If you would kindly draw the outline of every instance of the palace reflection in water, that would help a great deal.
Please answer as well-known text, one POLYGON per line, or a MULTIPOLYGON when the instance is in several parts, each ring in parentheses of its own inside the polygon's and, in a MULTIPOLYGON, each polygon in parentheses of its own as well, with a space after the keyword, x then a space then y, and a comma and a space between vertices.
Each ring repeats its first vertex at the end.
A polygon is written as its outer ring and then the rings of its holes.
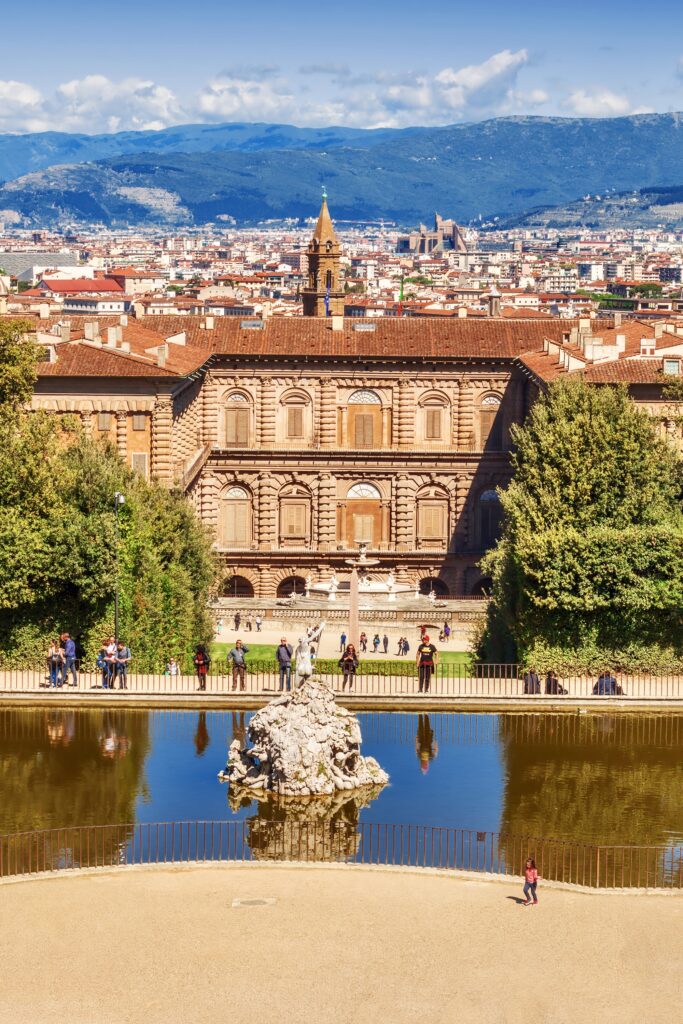
POLYGON ((289 856, 291 844, 302 840, 284 827, 288 823, 325 822, 326 842, 340 841, 340 852, 352 854, 359 823, 422 824, 559 838, 598 844, 666 844, 682 841, 683 827, 683 715, 602 715, 360 714, 365 749, 388 769, 392 783, 377 793, 346 795, 314 806, 308 801, 276 802, 232 794, 215 780, 232 738, 244 739, 249 719, 247 712, 211 711, 73 710, 62 707, 0 711, 0 833, 79 825, 190 820, 243 820, 246 841, 255 856, 289 856))

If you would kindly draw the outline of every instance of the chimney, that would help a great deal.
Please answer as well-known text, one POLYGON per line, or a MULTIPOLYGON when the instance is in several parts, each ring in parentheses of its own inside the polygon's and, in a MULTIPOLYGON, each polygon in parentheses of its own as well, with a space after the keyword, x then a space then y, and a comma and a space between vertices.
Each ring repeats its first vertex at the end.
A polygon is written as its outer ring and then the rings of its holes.
POLYGON ((621 328, 622 320, 622 313, 618 311, 614 313, 614 325, 615 329, 621 328))
POLYGON ((125 352, 129 353, 131 349, 130 342, 124 341, 120 343, 120 351, 125 352))
POLYGON ((116 347, 117 341, 117 327, 107 327, 107 337, 106 344, 110 347, 116 347))
POLYGON ((640 345, 640 355, 643 356, 656 356, 656 343, 654 338, 641 338, 640 345))
POLYGON ((49 305, 46 303, 41 303, 39 306, 39 319, 44 320, 49 318, 50 314, 49 309, 49 305))
POLYGON ((128 315, 126 314, 121 314, 120 317, 120 323, 121 327, 124 327, 128 325, 128 315))
POLYGON ((332 322, 331 326, 333 331, 338 332, 343 331, 344 327, 344 315, 333 315, 331 318, 332 322))
POLYGON ((95 323, 91 321, 85 321, 84 326, 84 339, 90 341, 94 340, 95 334, 95 323))
POLYGON ((113 327, 114 333, 115 344, 120 344, 123 340, 123 328, 120 326, 113 327))
POLYGON ((490 290, 488 296, 488 313, 489 317, 500 317, 501 313, 501 296, 494 284, 490 290))
POLYGON ((65 323, 61 325, 60 330, 61 340, 65 342, 69 342, 70 338, 71 330, 70 323, 65 323))
POLYGON ((163 368, 165 367, 168 355, 168 345, 164 343, 157 348, 157 356, 156 361, 158 367, 163 368))
POLYGON ((590 318, 580 318, 578 328, 580 336, 581 335, 585 334, 590 336, 592 333, 592 327, 590 318))
POLYGON ((211 316, 206 316, 205 321, 205 328, 208 330, 213 330, 215 325, 214 322, 214 318, 211 314, 211 316))
POLYGON ((458 318, 465 319, 468 315, 468 311, 466 306, 460 306, 457 311, 458 315, 458 318))
POLYGON ((618 352, 625 352, 626 336, 623 334, 616 334, 616 345, 618 352))
POLYGON ((664 324, 660 322, 655 324, 654 329, 654 335, 655 339, 659 339, 663 336, 664 330, 664 324))

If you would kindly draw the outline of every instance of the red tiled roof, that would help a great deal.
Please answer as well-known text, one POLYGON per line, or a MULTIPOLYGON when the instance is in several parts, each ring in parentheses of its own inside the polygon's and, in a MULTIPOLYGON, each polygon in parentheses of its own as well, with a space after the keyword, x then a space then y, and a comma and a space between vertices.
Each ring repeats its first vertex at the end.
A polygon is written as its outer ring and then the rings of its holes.
POLYGON ((62 376, 79 377, 169 377, 173 378, 184 375, 168 367, 159 367, 149 361, 128 353, 104 347, 100 348, 85 344, 64 343, 56 345, 57 355, 57 362, 38 364, 38 377, 58 377, 62 376))
POLYGON ((632 359, 625 359, 595 364, 587 367, 583 372, 585 380, 590 383, 599 383, 656 384, 661 385, 666 382, 663 376, 663 360, 656 358, 632 359))
POLYGON ((61 293, 65 294, 87 292, 114 292, 118 294, 123 294, 123 288, 115 281, 102 278, 95 279, 74 279, 70 280, 44 279, 40 284, 46 286, 44 290, 48 290, 54 293, 61 293))

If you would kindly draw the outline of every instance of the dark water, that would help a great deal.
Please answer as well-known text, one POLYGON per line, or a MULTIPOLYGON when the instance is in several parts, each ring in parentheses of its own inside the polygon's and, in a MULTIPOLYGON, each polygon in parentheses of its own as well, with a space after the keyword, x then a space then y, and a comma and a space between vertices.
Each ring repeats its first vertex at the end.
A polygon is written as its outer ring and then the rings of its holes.
MULTIPOLYGON (((365 806, 354 806, 352 815, 362 822, 406 823, 499 831, 603 844, 670 844, 683 842, 683 716, 429 714, 368 713, 360 715, 365 753, 374 755, 389 773, 392 782, 365 806)), ((228 711, 0 710, 0 833, 79 825, 190 820, 268 820, 274 814, 267 804, 230 807, 228 787, 216 780, 231 739, 244 731, 250 715, 228 711)))

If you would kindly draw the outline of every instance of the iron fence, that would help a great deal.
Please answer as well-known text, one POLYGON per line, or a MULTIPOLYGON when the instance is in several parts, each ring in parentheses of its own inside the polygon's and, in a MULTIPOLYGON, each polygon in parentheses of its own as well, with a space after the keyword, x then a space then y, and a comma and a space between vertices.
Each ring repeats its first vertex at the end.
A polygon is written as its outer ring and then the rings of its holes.
MULTIPOLYGON (((439 698, 532 698, 540 703, 549 700, 594 699, 598 703, 612 696, 621 700, 683 701, 683 672, 583 674, 571 673, 530 683, 522 666, 514 664, 463 664, 447 663, 439 665, 427 681, 420 681, 414 661, 391 662, 370 657, 362 660, 355 676, 345 677, 334 660, 319 660, 316 674, 339 695, 348 694, 364 697, 417 697, 423 692, 439 698)), ((77 679, 53 677, 45 666, 40 664, 16 668, 0 666, 0 693, 53 691, 59 693, 119 690, 142 694, 184 695, 202 690, 214 694, 242 693, 267 697, 276 696, 288 682, 273 661, 249 660, 243 676, 235 672, 224 662, 214 662, 203 684, 189 666, 184 665, 176 675, 162 669, 147 671, 132 668, 123 675, 109 677, 89 665, 80 668, 77 679)))
POLYGON ((483 831, 419 825, 356 823, 341 820, 319 821, 275 821, 256 818, 244 821, 189 821, 70 827, 0 836, 0 878, 33 876, 57 871, 159 864, 234 863, 264 861, 402 866, 474 872, 513 877, 522 877, 526 857, 534 857, 541 879, 594 888, 683 890, 683 846, 604 846, 483 831))

